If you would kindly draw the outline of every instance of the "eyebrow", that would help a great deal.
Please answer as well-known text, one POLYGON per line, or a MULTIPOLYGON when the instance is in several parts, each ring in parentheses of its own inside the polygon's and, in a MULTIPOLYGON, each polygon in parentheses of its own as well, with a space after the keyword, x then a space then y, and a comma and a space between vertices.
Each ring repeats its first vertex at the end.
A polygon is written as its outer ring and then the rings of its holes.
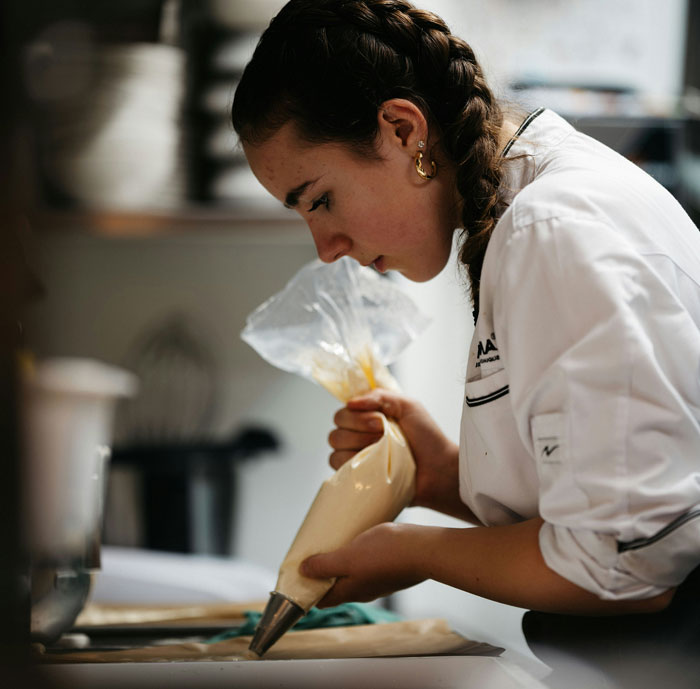
POLYGON ((306 189, 317 181, 317 179, 309 180, 304 182, 288 192, 285 198, 284 206, 288 208, 293 208, 298 205, 299 199, 306 189))

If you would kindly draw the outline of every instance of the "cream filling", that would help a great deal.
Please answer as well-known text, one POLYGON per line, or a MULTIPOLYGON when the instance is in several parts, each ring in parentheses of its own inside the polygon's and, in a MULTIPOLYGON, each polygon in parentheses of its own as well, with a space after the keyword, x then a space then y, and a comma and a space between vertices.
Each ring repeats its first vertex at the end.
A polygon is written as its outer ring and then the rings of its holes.
MULTIPOLYGON (((321 599, 334 583, 335 579, 312 579, 299 574, 301 561, 314 554, 333 551, 348 543, 359 534, 377 524, 392 520, 412 501, 414 494, 415 463, 409 446, 398 424, 383 417, 384 433, 380 440, 359 452, 322 484, 280 568, 276 589, 307 611, 321 599)), ((376 387, 398 390, 398 386, 388 370, 374 356, 371 349, 367 348, 355 354, 352 362, 344 361, 333 352, 327 351, 322 359, 316 359, 313 377, 343 403, 376 387)))
POLYGON ((414 493, 415 464, 406 440, 397 424, 384 418, 384 435, 379 441, 363 449, 322 484, 280 568, 276 591, 283 594, 307 611, 321 599, 334 583, 335 579, 312 579, 299 574, 299 566, 302 561, 313 554, 333 551, 350 542, 353 538, 374 525, 394 519, 412 500, 414 493))

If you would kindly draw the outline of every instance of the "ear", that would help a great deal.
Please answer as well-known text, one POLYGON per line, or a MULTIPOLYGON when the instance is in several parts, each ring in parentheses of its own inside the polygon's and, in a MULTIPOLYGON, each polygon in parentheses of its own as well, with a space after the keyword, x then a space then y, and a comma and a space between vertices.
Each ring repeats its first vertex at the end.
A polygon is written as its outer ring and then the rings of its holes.
POLYGON ((427 120, 420 108, 408 99, 389 99, 381 104, 378 110, 378 121, 380 134, 387 143, 398 145, 409 150, 413 154, 419 140, 426 140, 428 135, 428 127, 427 120))

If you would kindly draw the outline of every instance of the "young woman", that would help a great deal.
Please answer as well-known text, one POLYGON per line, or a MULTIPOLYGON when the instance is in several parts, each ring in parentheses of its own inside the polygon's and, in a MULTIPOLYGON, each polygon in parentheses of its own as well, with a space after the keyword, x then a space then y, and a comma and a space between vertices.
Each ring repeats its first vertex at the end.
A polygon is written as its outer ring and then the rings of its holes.
MULTIPOLYGON (((530 618, 532 628, 588 616, 616 616, 635 629, 678 628, 678 589, 700 562, 700 233, 670 194, 633 164, 579 132, 550 110, 540 109, 523 116, 505 112, 493 96, 468 44, 454 36, 438 17, 400 0, 291 0, 271 22, 237 88, 231 117, 253 171, 272 195, 306 219, 321 259, 330 262, 347 255, 380 271, 396 270, 414 281, 430 280, 446 266, 455 230, 462 234, 460 258, 469 276, 475 331, 470 350, 459 448, 447 439, 416 401, 380 389, 352 401, 335 416, 330 463, 336 468, 377 437, 375 423, 380 410, 398 420, 411 445, 418 469, 415 503, 457 516, 478 526, 460 529, 386 523, 369 530, 342 549, 310 558, 302 567, 306 576, 338 578, 322 604, 373 599, 430 578, 491 599, 554 615, 530 618)), ((611 626, 601 622, 588 638, 611 626)))

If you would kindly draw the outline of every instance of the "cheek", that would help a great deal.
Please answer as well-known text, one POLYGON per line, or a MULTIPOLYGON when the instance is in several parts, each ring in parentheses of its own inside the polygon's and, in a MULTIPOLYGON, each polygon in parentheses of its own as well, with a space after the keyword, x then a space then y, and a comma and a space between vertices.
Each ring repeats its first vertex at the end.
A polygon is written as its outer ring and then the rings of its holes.
MULTIPOLYGON (((419 245, 423 246, 444 233, 439 215, 436 211, 435 201, 428 192, 429 190, 410 183, 411 179, 403 181, 399 184, 387 184, 387 179, 392 179, 386 177, 382 180, 375 180, 365 189, 365 193, 355 196, 350 204, 354 209, 353 213, 343 215, 347 229, 358 239, 362 238, 371 245, 382 244, 400 245, 407 248, 419 245)), ((381 250, 392 248, 385 246, 378 246, 381 250)))
POLYGON ((422 203, 419 195, 415 193, 406 198, 396 198, 392 204, 390 213, 385 214, 386 232, 397 239, 401 240, 408 245, 422 245, 436 239, 440 236, 438 217, 433 211, 433 206, 428 203, 422 203))

